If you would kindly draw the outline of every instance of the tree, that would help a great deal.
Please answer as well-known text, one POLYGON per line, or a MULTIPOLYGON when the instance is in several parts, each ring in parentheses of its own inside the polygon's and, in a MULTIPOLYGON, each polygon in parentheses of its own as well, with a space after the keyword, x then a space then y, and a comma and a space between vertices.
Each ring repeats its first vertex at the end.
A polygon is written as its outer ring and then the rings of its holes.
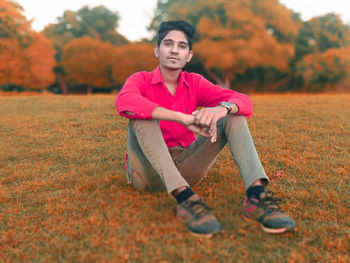
POLYGON ((322 53, 329 49, 334 48, 339 48, 346 47, 350 45, 350 30, 349 26, 344 25, 338 15, 332 14, 326 14, 326 15, 313 18, 308 21, 303 23, 295 42, 296 55, 295 56, 296 61, 300 60, 303 57, 308 54, 322 53))
POLYGON ((74 39, 88 36, 109 42, 116 46, 122 45, 128 43, 128 40, 117 32, 116 29, 118 25, 119 16, 117 12, 113 12, 103 6, 97 6, 91 9, 87 5, 76 12, 68 10, 64 12, 63 16, 58 18, 58 24, 51 24, 45 27, 43 31, 47 37, 53 40, 58 51, 57 59, 60 60, 60 52, 64 45, 74 39))
POLYGON ((29 33, 30 35, 29 23, 21 13, 24 10, 21 6, 14 2, 6 0, 0 0, 0 85, 11 84, 18 85, 24 78, 25 69, 21 69, 23 64, 21 59, 22 55, 21 48, 27 46, 30 40, 29 33))
POLYGON ((52 70, 56 63, 54 57, 55 50, 50 40, 40 33, 37 33, 31 30, 31 25, 21 13, 24 9, 16 3, 11 1, 0 0, 0 85, 10 85, 20 86, 31 89, 44 89, 55 80, 52 70))
POLYGON ((65 70, 68 83, 74 86, 78 85, 87 87, 89 91, 93 87, 97 88, 110 87, 114 84, 111 75, 112 65, 115 55, 115 47, 110 43, 101 41, 101 40, 92 38, 86 35, 85 37, 74 39, 64 46, 62 53, 62 57, 61 64, 65 70))
POLYGON ((20 13, 24 10, 19 4, 13 1, 7 0, 0 0, 0 39, 17 39, 22 48, 30 43, 31 22, 26 20, 26 18, 20 13))
POLYGON ((327 91, 333 90, 338 86, 350 86, 350 81, 348 73, 350 69, 350 47, 345 48, 332 48, 322 53, 310 54, 304 56, 302 60, 297 64, 297 73, 303 77, 304 81, 304 91, 310 92, 314 92, 327 91))
MULTIPOLYGON (((68 10, 64 12, 63 16, 58 18, 58 23, 46 26, 43 31, 45 35, 53 41, 57 50, 56 59, 59 63, 61 61, 62 51, 70 42, 81 38, 87 37, 98 40, 100 44, 103 42, 110 43, 115 46, 119 46, 129 43, 127 39, 116 31, 119 19, 119 15, 117 12, 113 12, 103 6, 97 6, 91 9, 86 6, 75 12, 68 10)), ((69 69, 77 70, 79 66, 79 58, 75 57, 73 62, 59 64, 55 69, 55 71, 60 89, 63 94, 68 92, 68 86, 67 79, 72 86, 74 83, 82 83, 83 81, 79 76, 78 72, 69 73, 69 69), (69 64, 68 68, 64 66, 69 64)), ((100 86, 102 82, 108 86, 113 84, 111 82, 101 81, 101 79, 91 82, 86 80, 86 85, 95 85, 100 86)), ((91 41, 86 39, 76 43, 75 45, 83 45, 91 41)), ((80 67, 88 67, 82 61, 80 67)), ((80 51, 81 53, 84 47, 80 47, 80 51)), ((98 50, 96 54, 101 54, 98 50)), ((86 46, 86 50, 90 49, 86 46)))
POLYGON ((112 75, 114 82, 119 86, 123 84, 128 76, 135 72, 140 71, 147 70, 149 71, 154 69, 158 62, 154 55, 153 48, 151 44, 143 42, 131 44, 121 46, 116 49, 114 63, 113 61, 112 75))
POLYGON ((158 8, 154 19, 151 24, 150 29, 161 23, 157 19, 184 19, 197 26, 198 34, 198 41, 194 46, 195 52, 197 52, 203 63, 207 72, 218 84, 228 88, 237 75, 243 73, 249 69, 258 68, 275 68, 280 71, 288 71, 289 61, 294 56, 294 40, 299 28, 298 21, 293 20, 293 13, 275 0, 258 1, 256 0, 239 0, 235 1, 227 0, 194 0, 178 1, 172 0, 170 1, 158 1, 158 8))
POLYGON ((2 38, 0 42, 0 86, 8 84, 11 84, 20 86, 25 78, 25 74, 26 70, 25 70, 22 58, 22 51, 18 39, 2 38))
POLYGON ((56 65, 56 61, 54 57, 55 53, 55 49, 53 43, 48 39, 41 33, 33 32, 32 39, 32 43, 24 51, 25 55, 24 56, 28 61, 27 66, 28 74, 30 74, 30 81, 25 86, 31 88, 35 88, 44 89, 51 84, 55 82, 55 75, 53 70, 56 65))
POLYGON ((315 17, 303 23, 295 42, 295 57, 292 63, 293 74, 298 78, 303 80, 303 85, 298 88, 308 92, 328 90, 339 85, 349 85, 347 71, 349 64, 347 47, 350 47, 350 26, 344 25, 338 15, 330 13, 323 16, 315 17))

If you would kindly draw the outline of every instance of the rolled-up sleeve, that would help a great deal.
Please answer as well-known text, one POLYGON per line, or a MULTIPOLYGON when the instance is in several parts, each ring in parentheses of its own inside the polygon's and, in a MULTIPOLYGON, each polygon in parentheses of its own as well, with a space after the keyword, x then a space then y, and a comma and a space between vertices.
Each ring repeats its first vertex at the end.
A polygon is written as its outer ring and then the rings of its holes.
POLYGON ((200 77, 198 84, 198 88, 197 95, 198 93, 197 102, 197 106, 201 106, 212 107, 223 101, 233 103, 237 105, 239 109, 237 115, 242 115, 246 117, 250 117, 252 115, 253 105, 252 101, 247 95, 231 90, 224 89, 221 87, 212 83, 203 77, 200 77))
POLYGON ((130 76, 125 83, 123 87, 116 98, 115 102, 115 106, 119 114, 127 118, 134 119, 152 119, 152 111, 159 105, 156 103, 151 101, 145 97, 147 85, 145 81, 145 77, 144 72, 139 72, 130 76), (132 115, 126 114, 126 112, 130 112, 135 113, 132 115))

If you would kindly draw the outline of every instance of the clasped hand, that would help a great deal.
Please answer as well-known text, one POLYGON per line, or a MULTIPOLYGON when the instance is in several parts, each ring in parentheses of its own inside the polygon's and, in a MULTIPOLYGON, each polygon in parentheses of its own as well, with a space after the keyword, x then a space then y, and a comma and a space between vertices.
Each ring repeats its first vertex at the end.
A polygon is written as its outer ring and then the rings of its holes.
POLYGON ((194 111, 191 115, 187 115, 187 121, 185 125, 188 129, 200 135, 211 138, 211 143, 216 142, 217 136, 217 121, 227 115, 227 109, 218 105, 217 107, 213 107, 203 108, 199 110, 194 111))

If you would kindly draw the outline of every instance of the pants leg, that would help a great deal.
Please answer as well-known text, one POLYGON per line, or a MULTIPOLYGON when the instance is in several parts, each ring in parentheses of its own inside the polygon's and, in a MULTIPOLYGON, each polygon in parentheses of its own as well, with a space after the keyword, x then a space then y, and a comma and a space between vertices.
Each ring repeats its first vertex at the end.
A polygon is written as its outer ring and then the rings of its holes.
POLYGON ((232 155, 239 169, 246 190, 256 179, 261 179, 266 183, 268 182, 268 178, 261 163, 255 148, 247 123, 246 118, 242 116, 237 116, 231 115, 218 121, 217 127, 218 131, 217 141, 215 143, 211 143, 209 138, 200 136, 186 149, 175 159, 175 163, 181 174, 189 184, 192 187, 201 182, 215 161, 217 156, 224 146, 228 143, 232 155))
POLYGON ((129 125, 127 141, 128 161, 128 169, 127 171, 129 183, 130 181, 136 189, 143 191, 148 191, 152 192, 165 190, 169 193, 178 188, 185 186, 189 186, 185 179, 183 178, 175 165, 163 138, 158 121, 144 120, 130 120, 129 125))

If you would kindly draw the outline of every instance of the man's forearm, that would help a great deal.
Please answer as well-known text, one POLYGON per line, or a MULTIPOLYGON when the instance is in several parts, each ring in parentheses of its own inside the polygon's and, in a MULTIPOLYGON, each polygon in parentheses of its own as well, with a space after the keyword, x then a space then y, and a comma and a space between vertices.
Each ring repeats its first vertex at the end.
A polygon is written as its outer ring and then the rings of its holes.
POLYGON ((184 121, 184 116, 185 114, 183 113, 170 110, 167 109, 162 107, 157 107, 153 110, 152 114, 152 118, 156 120, 161 120, 172 121, 180 123, 183 123, 184 121))

